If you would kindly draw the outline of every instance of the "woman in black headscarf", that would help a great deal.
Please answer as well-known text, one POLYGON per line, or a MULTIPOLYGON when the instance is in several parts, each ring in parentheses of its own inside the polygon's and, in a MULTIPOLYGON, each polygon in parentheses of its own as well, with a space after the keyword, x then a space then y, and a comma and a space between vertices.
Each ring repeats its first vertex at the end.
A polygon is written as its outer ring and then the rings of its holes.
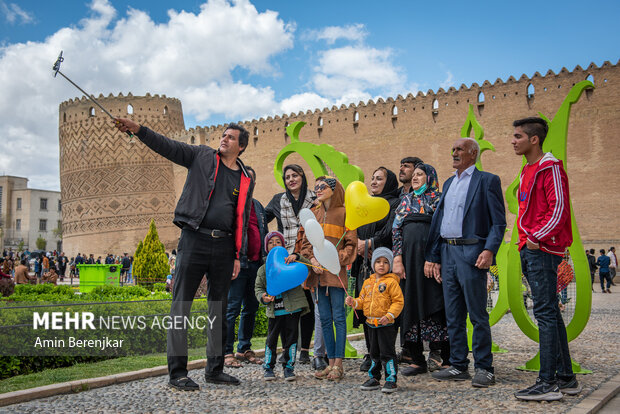
POLYGON ((440 198, 436 170, 428 164, 417 164, 413 174, 411 192, 404 197, 396 210, 392 231, 394 259, 394 273, 401 275, 401 288, 406 301, 401 316, 401 346, 412 357, 412 364, 402 369, 401 373, 406 376, 418 374, 439 369, 449 364, 449 349, 442 286, 434 279, 424 277, 425 250, 432 218, 440 198), (427 363, 423 354, 423 341, 429 341, 431 351, 427 363))
MULTIPOLYGON (((365 279, 374 272, 371 268, 370 260, 373 250, 379 247, 386 247, 391 249, 392 245, 392 238, 391 234, 392 224, 394 217, 394 211, 398 204, 399 199, 398 180, 394 172, 384 167, 380 167, 374 171, 371 180, 370 191, 371 195, 386 199, 390 205, 390 212, 386 217, 379 221, 362 226, 357 229, 358 239, 357 258, 352 267, 351 273, 356 279, 356 285, 355 292, 357 297, 365 279)), ((363 326, 367 348, 370 349, 364 315, 360 311, 353 318, 353 327, 363 326)), ((368 371, 371 363, 370 356, 366 354, 360 368, 361 371, 368 371)))
MULTIPOLYGON (((275 195, 266 208, 266 219, 269 223, 273 218, 277 219, 279 231, 284 235, 285 247, 289 253, 293 253, 300 225, 299 220, 299 211, 304 208, 309 208, 313 207, 316 195, 313 191, 308 189, 307 180, 303 168, 296 164, 291 164, 284 167, 283 172, 283 181, 287 192, 275 195)), ((311 312, 307 313, 300 318, 300 331, 301 341, 300 354, 298 362, 303 363, 309 363, 309 347, 315 326, 314 302, 309 290, 304 289, 311 312)), ((315 349, 315 354, 320 355, 322 349, 315 349)))

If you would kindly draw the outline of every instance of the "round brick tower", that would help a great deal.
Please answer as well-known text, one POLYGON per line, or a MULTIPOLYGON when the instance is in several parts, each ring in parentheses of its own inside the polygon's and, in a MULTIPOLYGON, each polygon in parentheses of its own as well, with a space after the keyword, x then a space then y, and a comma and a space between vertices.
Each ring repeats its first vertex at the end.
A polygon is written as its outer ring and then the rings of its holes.
MULTIPOLYGON (((86 97, 62 102, 59 108, 60 181, 61 185, 63 229, 63 248, 68 256, 74 256, 78 252, 96 255, 133 253, 139 240, 145 237, 151 219, 155 220, 160 238, 168 250, 176 247, 179 231, 172 221, 175 204, 174 176, 172 163, 149 149, 136 138, 132 139, 115 128, 111 119, 86 97)), ((133 96, 99 95, 98 102, 114 116, 126 117, 167 136, 172 136, 185 130, 181 102, 177 99, 159 95, 133 96)))

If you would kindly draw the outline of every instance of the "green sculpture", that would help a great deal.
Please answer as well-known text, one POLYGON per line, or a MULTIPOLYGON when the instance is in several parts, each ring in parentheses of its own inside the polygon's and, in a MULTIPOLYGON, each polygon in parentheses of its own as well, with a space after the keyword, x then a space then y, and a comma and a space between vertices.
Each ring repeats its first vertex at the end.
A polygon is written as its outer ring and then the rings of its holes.
MULTIPOLYGON (((302 121, 298 121, 291 124, 286 127, 286 131, 291 139, 291 143, 284 147, 278 154, 274 167, 274 175, 277 182, 284 188, 284 183, 282 177, 282 173, 285 159, 290 155, 294 153, 301 155, 303 159, 307 162, 315 177, 328 175, 327 165, 345 188, 353 181, 364 181, 364 175, 361 169, 354 165, 349 165, 347 155, 334 149, 332 145, 324 144, 319 145, 300 141, 299 136, 301 128, 307 124, 302 121)), ((345 347, 345 358, 361 358, 354 347, 347 340, 345 347)), ((352 318, 353 312, 349 312, 347 319, 347 330, 351 329, 353 320, 352 318)))
MULTIPOLYGON (((507 244, 503 243, 500 247, 496 256, 497 268, 497 275, 499 288, 497 301, 489 314, 489 323, 491 327, 500 320, 509 309, 506 279, 507 244)), ((477 158, 476 165, 477 169, 483 171, 481 159, 481 155, 487 150, 491 150, 495 152, 494 146, 488 141, 484 139, 484 129, 477 120, 474 113, 473 107, 470 103, 465 123, 461 129, 461 137, 469 137, 472 131, 474 132, 474 138, 477 142, 480 148, 480 153, 477 158)), ((468 345, 471 351, 473 336, 473 327, 468 316, 467 321, 468 345)), ((492 343, 492 351, 496 353, 508 352, 504 349, 500 348, 497 344, 492 343)))
MULTIPOLYGON (((571 202, 571 218, 573 241, 572 245, 568 249, 572 259, 575 271, 576 291, 575 314, 566 328, 569 342, 577 337, 585 327, 589 318, 591 309, 591 289, 589 268, 573 211, 571 202)), ((517 246, 518 236, 517 225, 515 221, 508 251, 508 298, 511 311, 516 322, 520 329, 531 339, 538 342, 538 328, 529 316, 523 302, 520 258, 517 246)), ((567 138, 569 117, 572 104, 578 101, 583 91, 594 86, 591 81, 583 81, 576 84, 570 91, 552 121, 540 113, 538 114, 548 122, 549 130, 543 145, 543 151, 552 153, 557 159, 562 160, 567 170, 567 138)), ((519 184, 520 173, 506 191, 506 200, 510 210, 514 214, 518 214, 518 202, 516 194, 519 184)), ((534 358, 518 369, 538 371, 540 366, 539 361, 539 353, 534 358)), ((573 361, 573 369, 575 373, 591 373, 583 369, 577 363, 573 361)), ((527 162, 524 157, 523 166, 527 162)))
POLYGON ((364 182, 364 175, 361 169, 354 165, 349 165, 347 155, 334 149, 333 146, 326 144, 314 144, 300 141, 299 136, 300 130, 306 123, 302 121, 298 121, 291 124, 286 127, 286 131, 291 139, 291 143, 284 147, 278 154, 274 167, 274 176, 279 185, 284 188, 284 183, 282 179, 282 172, 285 160, 290 154, 297 153, 307 162, 315 177, 328 175, 327 165, 345 188, 353 181, 360 181, 364 182))
POLYGON ((477 159, 476 164, 476 168, 483 171, 481 160, 482 153, 487 150, 491 150, 495 152, 494 146, 488 141, 483 139, 484 137, 484 130, 480 124, 477 120, 474 113, 473 107, 470 103, 465 123, 461 129, 461 137, 469 137, 473 128, 474 134, 474 138, 480 146, 480 152, 477 159))

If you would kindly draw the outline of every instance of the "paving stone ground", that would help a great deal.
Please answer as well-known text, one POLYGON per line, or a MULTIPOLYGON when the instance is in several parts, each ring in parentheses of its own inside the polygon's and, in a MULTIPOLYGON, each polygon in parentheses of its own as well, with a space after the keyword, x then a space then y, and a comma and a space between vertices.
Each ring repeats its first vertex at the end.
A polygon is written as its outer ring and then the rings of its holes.
MULTIPOLYGON (((277 381, 267 383, 262 380, 262 367, 246 365, 242 368, 228 371, 241 379, 242 383, 239 387, 210 385, 205 384, 202 370, 191 371, 190 376, 202 386, 199 392, 181 392, 166 387, 167 377, 163 376, 125 383, 69 395, 61 395, 0 408, 0 413, 54 413, 107 412, 200 413, 272 413, 276 412, 299 413, 331 413, 406 412, 435 413, 440 412, 563 413, 568 411, 608 380, 620 372, 620 355, 616 349, 620 339, 620 290, 612 294, 593 293, 593 308, 588 326, 570 345, 572 357, 585 368, 592 370, 593 374, 578 376, 585 389, 580 396, 566 396, 560 402, 520 402, 513 397, 514 391, 533 384, 537 373, 520 371, 515 369, 537 353, 537 345, 522 334, 509 313, 491 329, 494 341, 510 352, 495 355, 495 366, 498 383, 489 389, 474 389, 469 382, 455 383, 438 383, 427 374, 411 378, 400 377, 398 381, 399 390, 390 396, 377 391, 360 391, 359 386, 367 377, 365 373, 359 372, 359 360, 345 360, 346 377, 338 383, 316 380, 308 364, 296 366, 297 382, 284 382, 281 371, 277 381)), ((352 344, 363 352, 363 341, 357 341, 352 344)))

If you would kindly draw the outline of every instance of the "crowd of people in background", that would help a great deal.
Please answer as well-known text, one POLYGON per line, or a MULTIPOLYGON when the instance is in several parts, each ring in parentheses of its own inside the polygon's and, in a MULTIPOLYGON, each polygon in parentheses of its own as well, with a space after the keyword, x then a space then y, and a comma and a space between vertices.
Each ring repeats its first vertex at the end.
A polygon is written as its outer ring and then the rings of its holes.
POLYGON ((121 282, 125 284, 133 282, 131 269, 133 264, 133 257, 125 253, 121 255, 107 254, 104 260, 101 255, 95 258, 93 254, 82 254, 78 252, 76 256, 68 258, 64 252, 52 251, 43 252, 15 251, 11 248, 3 251, 0 264, 0 278, 12 278, 15 284, 33 284, 50 283, 55 284, 66 280, 79 279, 79 264, 116 264, 121 266, 121 282))
POLYGON ((618 261, 615 252, 615 247, 611 246, 607 252, 603 249, 599 249, 599 256, 595 257, 595 249, 592 248, 585 251, 590 270, 592 287, 592 291, 594 291, 594 284, 596 271, 598 270, 599 274, 599 279, 602 293, 612 293, 610 289, 611 286, 615 286, 614 279, 616 275, 616 269, 618 265, 618 261))

